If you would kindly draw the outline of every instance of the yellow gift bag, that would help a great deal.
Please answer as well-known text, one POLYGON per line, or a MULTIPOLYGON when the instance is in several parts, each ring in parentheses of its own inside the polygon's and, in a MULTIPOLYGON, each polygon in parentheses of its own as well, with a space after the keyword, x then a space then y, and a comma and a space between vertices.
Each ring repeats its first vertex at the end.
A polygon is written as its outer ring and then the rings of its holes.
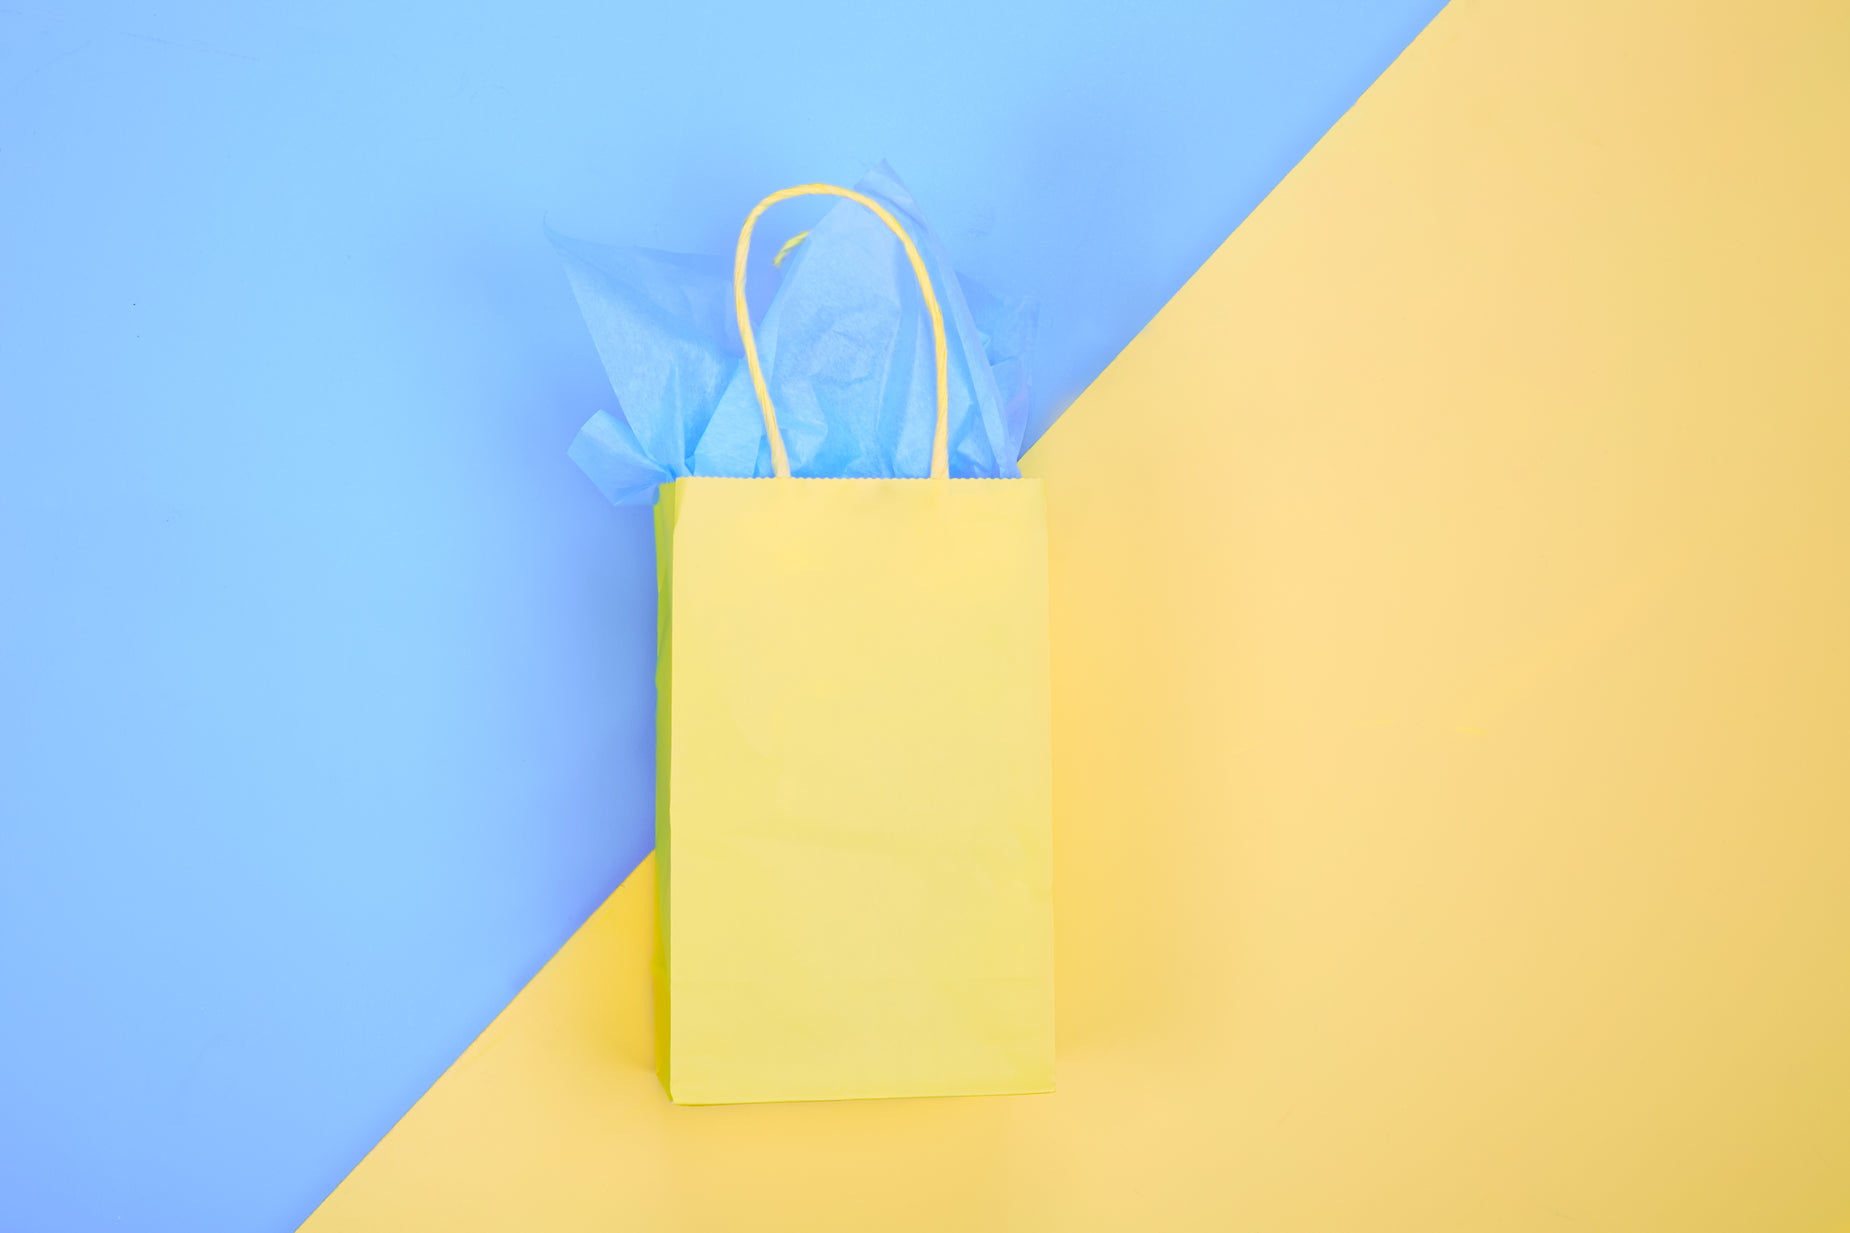
POLYGON ((771 448, 776 478, 687 477, 663 487, 656 514, 659 595, 656 1020, 658 1074, 673 1101, 707 1103, 1015 1093, 1052 1090, 1054 1069, 1048 588, 1044 500, 1039 480, 949 479, 945 331, 925 266, 904 228, 872 198, 815 184, 772 194, 749 215, 738 242, 734 292, 743 344, 771 448), (744 305, 744 263, 756 218, 775 201, 816 193, 847 197, 873 210, 900 238, 923 290, 936 348, 937 420, 930 479, 792 478, 744 305))

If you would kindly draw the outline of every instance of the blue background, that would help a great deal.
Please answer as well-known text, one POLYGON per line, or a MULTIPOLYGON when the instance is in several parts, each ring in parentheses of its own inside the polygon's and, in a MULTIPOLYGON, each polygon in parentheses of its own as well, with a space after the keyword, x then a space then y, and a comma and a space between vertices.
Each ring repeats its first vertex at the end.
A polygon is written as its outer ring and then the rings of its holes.
MULTIPOLYGON (((1000 290, 1042 297, 1036 424, 1050 423, 1432 16, 1436 0, 1349 2, 786 4, 113 4, 13 2, 0 17, 0 979, 0 1229, 289 1229, 308 1213, 651 847, 653 584, 647 510, 609 508, 564 456, 577 425, 612 399, 541 222, 587 238, 725 253, 749 204, 770 189, 815 178, 848 184, 883 156, 906 178, 963 270, 1000 290)), ((793 205, 767 244, 809 221, 793 205)))

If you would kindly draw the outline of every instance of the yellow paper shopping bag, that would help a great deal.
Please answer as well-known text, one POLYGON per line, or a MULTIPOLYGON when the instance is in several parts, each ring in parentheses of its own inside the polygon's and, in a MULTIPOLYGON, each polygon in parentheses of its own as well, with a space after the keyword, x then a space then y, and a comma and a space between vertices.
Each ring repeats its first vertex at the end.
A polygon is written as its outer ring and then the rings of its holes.
POLYGON ((738 243, 734 295, 748 364, 762 409, 777 478, 686 477, 663 487, 656 514, 659 592, 656 1020, 658 1073, 672 1099, 691 1104, 1051 1091, 1054 1034, 1048 594, 1044 502, 1039 480, 950 479, 944 324, 924 265, 905 230, 873 199, 821 184, 773 194, 749 215, 738 243), (744 263, 755 219, 773 202, 812 192, 848 197, 872 209, 900 238, 922 287, 936 345, 937 419, 931 479, 792 478, 745 310, 744 263))

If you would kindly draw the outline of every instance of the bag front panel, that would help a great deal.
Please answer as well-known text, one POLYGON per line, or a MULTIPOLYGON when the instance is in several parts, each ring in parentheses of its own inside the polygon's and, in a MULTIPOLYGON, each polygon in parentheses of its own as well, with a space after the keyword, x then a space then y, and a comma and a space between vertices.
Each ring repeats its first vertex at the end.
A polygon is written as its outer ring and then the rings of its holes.
POLYGON ((672 675, 663 891, 674 1098, 694 1102, 1048 1090, 1052 1081, 1051 814, 1045 517, 1038 481, 788 480, 683 479, 676 485, 666 647, 672 675))

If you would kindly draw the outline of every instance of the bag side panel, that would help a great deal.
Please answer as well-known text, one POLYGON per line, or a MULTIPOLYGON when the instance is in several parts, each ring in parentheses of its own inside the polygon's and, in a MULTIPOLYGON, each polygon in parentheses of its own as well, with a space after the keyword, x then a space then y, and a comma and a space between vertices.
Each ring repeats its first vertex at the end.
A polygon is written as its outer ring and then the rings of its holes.
POLYGON ((671 1058, 672 1050, 671 907, 672 863, 670 790, 672 781, 672 690, 673 566, 674 528, 679 493, 678 484, 662 484, 654 514, 658 595, 656 694, 656 934, 652 966, 656 1066, 659 1079, 672 1100, 671 1058))

